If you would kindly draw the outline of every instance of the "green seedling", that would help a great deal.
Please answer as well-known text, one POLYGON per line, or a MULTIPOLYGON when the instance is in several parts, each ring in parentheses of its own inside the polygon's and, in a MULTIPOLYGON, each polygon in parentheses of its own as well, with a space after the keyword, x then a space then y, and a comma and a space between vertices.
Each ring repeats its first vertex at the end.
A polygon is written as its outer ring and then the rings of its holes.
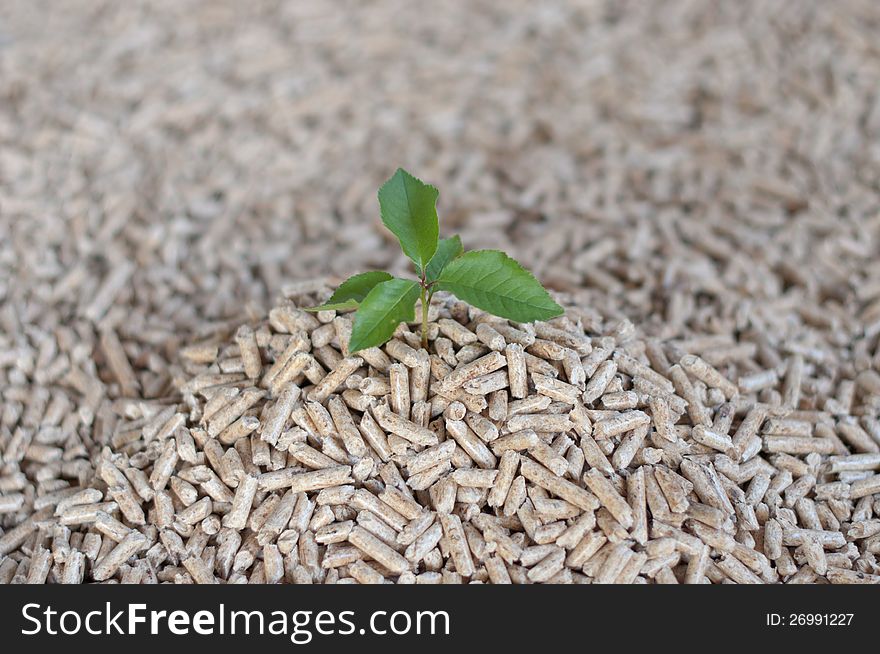
POLYGON ((464 251, 459 236, 440 239, 436 206, 438 190, 399 168, 378 191, 382 223, 398 238, 402 250, 416 265, 417 280, 397 278, 384 271, 371 271, 352 276, 340 285, 326 303, 307 310, 356 310, 349 346, 351 353, 388 342, 400 322, 414 322, 416 300, 421 302, 421 345, 427 349, 428 311, 433 294, 439 290, 450 292, 460 299, 494 315, 518 322, 545 320, 562 314, 563 310, 528 270, 503 252, 496 250, 464 251))

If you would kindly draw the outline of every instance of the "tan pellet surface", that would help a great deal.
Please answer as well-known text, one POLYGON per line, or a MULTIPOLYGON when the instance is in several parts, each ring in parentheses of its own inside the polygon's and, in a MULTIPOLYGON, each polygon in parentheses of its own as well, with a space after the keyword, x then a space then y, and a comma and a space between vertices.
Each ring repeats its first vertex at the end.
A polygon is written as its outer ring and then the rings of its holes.
POLYGON ((872 2, 604 3, 448 2, 436 7, 428 24, 415 3, 385 1, 363 4, 188 2, 113 3, 81 0, 67 3, 5 3, 0 15, 0 583, 297 582, 877 583, 880 579, 880 241, 878 166, 880 55, 874 45, 880 9, 872 2), (459 233, 468 248, 504 248, 531 268, 569 310, 550 324, 510 325, 438 295, 432 313, 430 357, 420 353, 414 325, 385 347, 349 354, 350 316, 299 312, 348 274, 381 267, 405 273, 409 266, 379 223, 374 190, 400 164, 439 187, 443 234, 459 233))

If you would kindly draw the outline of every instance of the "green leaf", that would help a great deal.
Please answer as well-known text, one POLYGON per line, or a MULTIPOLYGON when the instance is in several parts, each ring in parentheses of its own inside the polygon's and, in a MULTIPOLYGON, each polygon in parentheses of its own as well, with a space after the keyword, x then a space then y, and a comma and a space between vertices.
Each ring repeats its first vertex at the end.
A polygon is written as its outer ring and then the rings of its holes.
POLYGON ((439 230, 436 203, 439 194, 437 188, 425 184, 399 167, 394 174, 378 191, 381 218, 386 227, 396 235, 405 254, 418 266, 419 270, 423 270, 437 250, 439 230))
POLYGON ((371 271, 352 276, 344 281, 324 304, 318 306, 304 309, 308 311, 339 310, 356 309, 372 289, 380 283, 394 278, 389 273, 381 271, 371 271))
POLYGON ((448 263, 463 253, 463 247, 459 236, 457 235, 452 237, 440 240, 436 252, 427 267, 426 275, 428 281, 433 281, 437 279, 442 271, 448 263))
POLYGON ((496 250, 480 250, 466 253, 449 263, 443 271, 438 281, 438 289, 450 291, 460 299, 497 316, 520 322, 528 322, 547 319, 563 314, 563 309, 553 301, 547 292, 529 271, 504 253, 496 250))
POLYGON ((419 296, 419 285, 414 281, 395 278, 376 285, 362 301, 356 314, 349 343, 349 351, 353 353, 363 349, 380 345, 389 340, 397 326, 400 322, 415 320, 415 303, 419 296))

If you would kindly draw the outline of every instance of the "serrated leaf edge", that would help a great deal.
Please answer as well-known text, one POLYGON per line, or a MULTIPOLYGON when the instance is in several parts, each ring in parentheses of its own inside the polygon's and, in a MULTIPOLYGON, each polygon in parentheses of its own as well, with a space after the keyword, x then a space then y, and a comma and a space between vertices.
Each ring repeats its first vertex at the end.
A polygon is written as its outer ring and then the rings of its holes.
MULTIPOLYGON (((351 336, 349 340, 349 352, 352 353, 375 346, 367 345, 355 348, 351 345, 355 337, 355 329, 357 324, 358 316, 356 313, 351 336)), ((414 289, 418 289, 418 283, 412 280, 408 280, 399 278, 393 278, 375 286, 364 300, 365 303, 371 294, 378 288, 384 284, 394 281, 404 281, 412 284, 414 289)), ((411 315, 397 322, 398 326, 402 322, 408 322, 415 319, 415 304, 419 297, 415 297, 410 308, 411 310, 411 315)), ((394 306, 395 308, 406 296, 402 296, 394 306)), ((377 346, 385 342, 374 345, 377 346)), ((373 329, 368 334, 372 333, 373 329)), ((359 340, 366 340, 362 338, 359 340)))
MULTIPOLYGON (((382 189, 386 186, 400 173, 405 176, 408 176, 426 188, 434 192, 434 209, 436 214, 436 203, 439 197, 439 189, 433 185, 427 183, 407 171, 403 167, 398 167, 395 171, 380 187, 377 196, 381 193, 382 189)), ((438 237, 434 246, 434 250, 425 262, 418 261, 407 253, 404 248, 399 236, 390 227, 382 214, 381 207, 381 198, 380 201, 380 218, 383 224, 397 239, 402 251, 421 270, 425 270, 430 261, 436 253, 439 242, 439 217, 438 220, 438 237)), ((405 181, 402 186, 406 199, 408 207, 409 205, 409 194, 405 181)))
MULTIPOLYGON (((531 271, 526 268, 518 261, 501 250, 476 250, 466 252, 449 262, 458 261, 462 257, 467 255, 485 253, 490 253, 499 254, 503 257, 511 261, 516 265, 534 281, 547 295, 550 301, 558 310, 556 313, 540 318, 536 318, 529 322, 537 320, 546 320, 563 314, 565 309, 555 302, 544 287, 531 271)), ((447 287, 444 287, 444 283, 457 283, 444 280, 442 273, 437 281, 439 289, 448 291, 455 295, 455 291, 447 287)), ((522 301, 517 300, 516 303, 522 305, 538 310, 551 310, 540 305, 537 305, 522 301)), ((467 285, 476 292, 489 293, 490 289, 482 287, 477 284, 473 286, 467 285)), ((502 303, 506 298, 502 296, 498 296, 502 303)), ((493 315, 497 315, 488 309, 484 309, 493 315)), ((449 269, 447 265, 444 271, 449 269)))
POLYGON ((360 303, 359 301, 352 298, 347 299, 343 301, 332 301, 344 286, 357 278, 376 273, 387 275, 387 279, 374 285, 370 290, 380 283, 394 279, 392 275, 384 271, 374 270, 376 271, 367 271, 350 276, 338 285, 326 303, 313 307, 304 308, 303 310, 311 312, 315 312, 327 310, 342 310, 357 309, 360 303))

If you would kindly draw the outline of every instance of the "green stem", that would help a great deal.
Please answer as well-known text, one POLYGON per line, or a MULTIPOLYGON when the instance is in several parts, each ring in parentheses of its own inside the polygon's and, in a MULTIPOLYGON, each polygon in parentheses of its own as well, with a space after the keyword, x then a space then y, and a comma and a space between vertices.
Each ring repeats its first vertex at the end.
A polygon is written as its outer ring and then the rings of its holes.
POLYGON ((421 340, 421 344, 424 349, 428 350, 428 335, 427 331, 428 317, 428 310, 430 299, 426 294, 426 288, 423 286, 421 290, 422 318, 421 340))

